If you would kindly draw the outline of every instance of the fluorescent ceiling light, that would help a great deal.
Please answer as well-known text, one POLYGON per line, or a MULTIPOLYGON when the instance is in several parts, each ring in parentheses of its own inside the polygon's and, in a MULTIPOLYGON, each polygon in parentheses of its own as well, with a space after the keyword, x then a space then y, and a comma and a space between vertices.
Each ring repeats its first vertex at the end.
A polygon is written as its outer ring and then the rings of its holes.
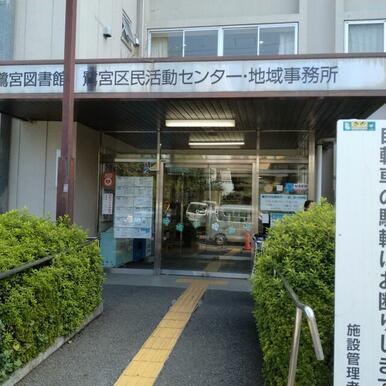
POLYGON ((168 127, 235 127, 235 122, 234 118, 229 120, 166 120, 165 122, 165 126, 168 127))
POLYGON ((246 143, 243 141, 230 141, 214 142, 216 141, 210 142, 201 142, 196 141, 192 142, 189 142, 189 146, 200 146, 204 147, 211 146, 242 146, 246 143))

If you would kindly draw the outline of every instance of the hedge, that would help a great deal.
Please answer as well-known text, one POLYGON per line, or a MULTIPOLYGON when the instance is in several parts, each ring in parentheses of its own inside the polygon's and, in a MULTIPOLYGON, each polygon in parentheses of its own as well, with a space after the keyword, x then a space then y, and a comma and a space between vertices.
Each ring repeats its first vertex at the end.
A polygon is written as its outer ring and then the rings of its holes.
POLYGON ((21 367, 53 344, 57 337, 69 335, 79 327, 87 316, 91 314, 102 301, 102 285, 104 280, 101 257, 97 243, 86 244, 86 232, 75 226, 69 224, 65 218, 57 223, 31 215, 26 211, 12 211, 0 216, 0 272, 6 271, 22 264, 50 255, 55 255, 52 264, 33 269, 13 276, 0 282, 0 382, 5 380, 12 372, 21 367))
POLYGON ((294 327, 295 307, 288 295, 279 276, 274 274, 274 269, 286 278, 302 302, 312 307, 315 313, 326 360, 320 362, 316 360, 306 319, 303 317, 296 382, 297 386, 327 386, 332 384, 334 297, 335 214, 332 206, 324 201, 308 211, 285 217, 271 228, 261 254, 256 257, 254 273, 252 283, 255 306, 254 312, 264 359, 263 371, 267 386, 282 386, 287 383, 288 367, 294 327))

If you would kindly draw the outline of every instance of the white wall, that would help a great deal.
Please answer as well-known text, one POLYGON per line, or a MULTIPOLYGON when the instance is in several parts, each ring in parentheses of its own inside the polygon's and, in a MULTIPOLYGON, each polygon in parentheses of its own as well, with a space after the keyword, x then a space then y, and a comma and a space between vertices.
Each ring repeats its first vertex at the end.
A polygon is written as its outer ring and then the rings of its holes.
POLYGON ((386 0, 335 0, 336 4, 336 12, 335 43, 335 52, 344 52, 344 22, 352 20, 386 19, 386 0))
POLYGON ((56 189, 55 185, 56 157, 56 151, 60 146, 60 122, 26 122, 15 119, 12 120, 11 141, 10 170, 9 181, 9 209, 26 207, 33 213, 40 216, 47 215, 55 217, 56 211, 56 189))
POLYGON ((162 27, 171 26, 198 26, 249 23, 253 23, 257 20, 264 18, 267 20, 278 15, 284 16, 299 13, 299 0, 247 0, 235 1, 213 0, 212 1, 202 0, 191 1, 187 0, 148 0, 146 13, 147 15, 147 23, 149 27, 156 26, 162 27))
POLYGON ((302 23, 306 24, 305 28, 303 28, 300 38, 305 43, 302 45, 303 52, 311 54, 316 53, 330 53, 334 52, 335 44, 335 0, 325 0, 321 1, 303 0, 302 4, 306 3, 305 10, 302 14, 302 23))
MULTIPOLYGON (((77 29, 76 58, 89 58, 130 57, 134 55, 135 51, 130 51, 121 39, 122 8, 133 21, 133 30, 135 34, 137 9, 137 0, 77 0, 77 29), (110 26, 112 31, 112 37, 107 39, 103 37, 103 26, 110 26)), ((17 60, 48 59, 62 59, 64 48, 65 6, 65 0, 12 0, 16 3, 15 20, 15 42, 13 59, 17 60)))
POLYGON ((121 40, 121 33, 122 11, 123 9, 133 22, 132 28, 132 32, 135 33, 136 29, 137 0, 78 0, 77 45, 77 58, 106 58, 133 57, 135 54, 135 49, 131 52, 121 40), (107 39, 103 37, 103 29, 106 25, 112 28, 112 37, 107 39))
POLYGON ((300 7, 299 2, 305 0, 248 0, 234 1, 214 0, 210 1, 204 0, 145 0, 144 15, 144 27, 142 33, 142 55, 147 56, 149 43, 147 33, 149 29, 162 28, 189 27, 218 26, 269 23, 300 22, 300 7))

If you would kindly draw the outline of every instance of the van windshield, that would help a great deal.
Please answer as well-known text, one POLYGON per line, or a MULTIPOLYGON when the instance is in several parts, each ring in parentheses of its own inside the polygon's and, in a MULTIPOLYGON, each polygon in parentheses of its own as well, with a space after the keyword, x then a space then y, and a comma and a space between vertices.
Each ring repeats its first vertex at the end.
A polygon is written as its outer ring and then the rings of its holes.
POLYGON ((219 209, 217 213, 217 217, 219 221, 223 221, 242 222, 250 222, 251 220, 251 212, 247 211, 236 210, 225 210, 219 209))
POLYGON ((193 213, 205 213, 206 209, 207 209, 207 205, 206 204, 194 203, 190 203, 188 207, 187 211, 193 213))

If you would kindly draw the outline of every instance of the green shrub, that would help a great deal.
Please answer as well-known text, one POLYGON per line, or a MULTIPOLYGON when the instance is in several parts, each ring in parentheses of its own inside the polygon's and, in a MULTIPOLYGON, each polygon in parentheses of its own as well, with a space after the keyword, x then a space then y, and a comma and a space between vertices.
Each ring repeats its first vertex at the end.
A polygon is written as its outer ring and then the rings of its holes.
POLYGON ((267 386, 282 386, 287 383, 288 367, 294 327, 295 307, 288 295, 279 277, 273 273, 275 269, 286 278, 303 303, 307 304, 314 309, 326 360, 320 362, 316 360, 308 327, 305 318, 303 318, 296 382, 297 386, 327 386, 332 384, 333 330, 334 306, 333 301, 335 241, 335 215, 333 207, 325 201, 307 211, 286 217, 271 228, 262 253, 256 257, 255 268, 252 282, 255 305, 254 313, 257 324, 264 360, 264 374, 267 386))
POLYGON ((23 272, 0 282, 0 382, 5 379, 14 371, 22 366, 52 345, 56 338, 63 335, 68 335, 79 327, 83 321, 102 301, 102 291, 103 277, 102 260, 96 243, 86 244, 86 233, 76 226, 68 226, 66 219, 56 223, 31 215, 25 211, 12 211, 0 216, 0 273, 25 263, 50 255, 55 256, 51 264, 23 272))

